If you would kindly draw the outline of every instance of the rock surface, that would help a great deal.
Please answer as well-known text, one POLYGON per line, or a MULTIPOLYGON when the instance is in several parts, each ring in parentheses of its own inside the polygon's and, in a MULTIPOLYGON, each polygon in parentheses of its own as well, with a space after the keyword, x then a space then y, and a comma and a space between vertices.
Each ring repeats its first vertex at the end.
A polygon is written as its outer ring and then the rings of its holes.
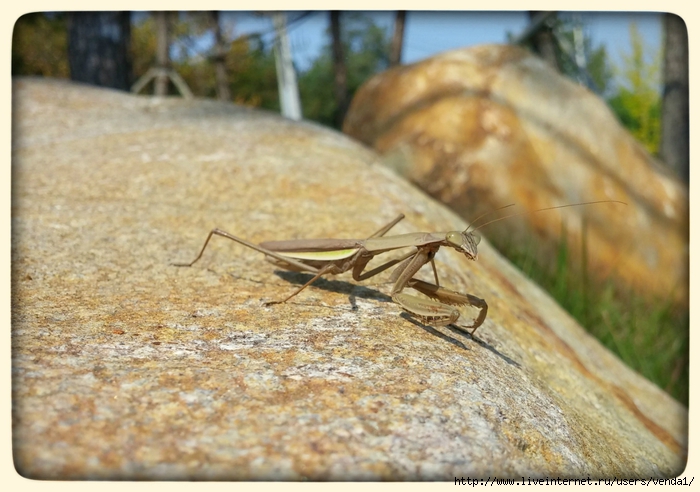
MULTIPOLYGON (((169 263, 193 259, 210 229, 217 226, 255 242, 273 239, 315 237, 364 237, 403 211, 408 216, 392 233, 464 229, 465 222, 377 164, 375 154, 341 135, 310 124, 290 122, 275 115, 210 101, 146 98, 57 81, 20 79, 13 86, 12 320, 13 442, 15 465, 24 476, 43 479, 452 480, 456 477, 640 477, 677 475, 684 469, 687 444, 687 410, 609 353, 483 241, 476 264, 451 251, 438 253, 437 264, 443 285, 487 299, 489 317, 473 338, 454 328, 433 328, 410 319, 389 298, 388 272, 358 285, 347 275, 319 281, 286 304, 265 307, 261 301, 281 298, 310 277, 303 274, 277 272, 260 254, 217 236, 193 268, 176 268, 169 263)), ((476 314, 464 308, 467 320, 476 314)))
POLYGON ((374 77, 358 90, 345 121, 343 131, 380 151, 386 163, 469 220, 513 202, 526 211, 572 203, 614 199, 626 202, 628 206, 602 205, 570 208, 524 216, 492 224, 481 231, 498 246, 509 249, 519 245, 528 245, 542 266, 551 265, 562 237, 562 221, 567 231, 572 271, 581 269, 582 237, 585 233, 589 277, 602 282, 611 279, 651 299, 688 306, 689 207, 687 186, 666 174, 620 124, 600 98, 552 70, 546 62, 514 46, 488 45, 448 52, 412 65, 393 68, 374 77))

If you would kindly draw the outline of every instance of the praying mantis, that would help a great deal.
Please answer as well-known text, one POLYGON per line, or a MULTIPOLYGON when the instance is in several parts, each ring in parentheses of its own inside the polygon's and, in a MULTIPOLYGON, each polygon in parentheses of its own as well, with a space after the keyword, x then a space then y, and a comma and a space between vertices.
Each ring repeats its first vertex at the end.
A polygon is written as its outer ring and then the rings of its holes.
MULTIPOLYGON (((213 235, 225 237, 264 254, 267 260, 284 269, 315 274, 311 279, 284 299, 276 301, 268 301, 266 305, 284 303, 295 296, 324 275, 336 275, 352 270, 353 279, 357 281, 366 280, 398 264, 391 277, 392 287, 391 298, 407 312, 424 322, 439 326, 454 324, 460 318, 460 311, 455 306, 469 305, 479 309, 479 314, 469 327, 472 335, 486 319, 488 306, 484 300, 473 295, 460 293, 441 287, 433 258, 442 246, 453 248, 470 260, 477 260, 480 237, 472 230, 441 232, 435 233, 419 232, 389 236, 384 235, 406 216, 402 214, 365 239, 312 239, 271 241, 263 242, 258 245, 217 228, 210 231, 197 257, 189 263, 174 263, 175 266, 190 267, 201 258, 213 235), (374 257, 391 251, 408 248, 408 252, 398 258, 392 259, 366 272, 365 268, 374 257), (412 278, 427 263, 431 265, 435 280, 435 284, 412 278), (402 292, 408 287, 424 294, 428 299, 402 292)), ((625 203, 614 200, 604 200, 545 208, 533 211, 514 214, 481 224, 477 229, 496 221, 519 215, 567 207, 604 203, 625 203)))

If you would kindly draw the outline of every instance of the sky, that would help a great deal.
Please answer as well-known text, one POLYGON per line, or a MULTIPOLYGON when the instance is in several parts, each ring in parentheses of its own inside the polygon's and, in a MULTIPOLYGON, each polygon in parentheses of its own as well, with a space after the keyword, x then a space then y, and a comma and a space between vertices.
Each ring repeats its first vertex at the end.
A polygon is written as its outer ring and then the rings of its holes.
MULTIPOLYGON (((523 31, 529 20, 525 11, 481 12, 448 12, 430 11, 414 12, 408 11, 405 32, 402 63, 412 63, 446 50, 488 43, 506 43, 509 33, 516 35, 523 31)), ((634 23, 642 36, 651 56, 660 49, 662 40, 661 13, 587 12, 578 14, 584 26, 585 32, 591 37, 594 47, 605 44, 610 61, 619 66, 623 55, 631 53, 630 34, 630 24, 634 23)), ((329 17, 327 11, 318 11, 297 22, 292 22, 289 27, 289 36, 296 68, 301 71, 308 69, 328 41, 327 32, 329 17)), ((268 33, 265 37, 266 42, 272 39, 272 24, 270 18, 247 12, 221 13, 225 23, 233 22, 234 36, 256 32, 268 33)), ((378 25, 391 29, 393 25, 395 12, 366 12, 378 25)), ((299 16, 300 12, 288 13, 289 20, 299 16)))

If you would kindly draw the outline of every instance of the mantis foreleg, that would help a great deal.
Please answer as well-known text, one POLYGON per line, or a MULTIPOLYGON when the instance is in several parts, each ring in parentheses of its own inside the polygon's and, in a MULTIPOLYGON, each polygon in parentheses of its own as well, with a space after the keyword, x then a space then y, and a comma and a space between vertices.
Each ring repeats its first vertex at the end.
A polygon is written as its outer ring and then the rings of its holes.
POLYGON ((399 265, 392 275, 395 284, 392 290, 392 299, 410 313, 426 322, 439 326, 443 326, 454 323, 458 320, 460 314, 458 310, 449 305, 469 305, 479 308, 480 312, 477 318, 469 328, 473 328, 472 335, 486 318, 488 307, 484 300, 469 294, 461 294, 439 286, 412 278, 426 263, 431 262, 437 283, 438 281, 433 259, 435 251, 428 248, 419 248, 413 256, 406 259, 403 264, 399 265), (419 291, 432 299, 424 299, 401 292, 406 286, 419 291))
MULTIPOLYGON (((457 311, 459 318, 459 312, 453 308, 449 308, 446 304, 459 306, 464 305, 469 305, 477 308, 480 310, 479 314, 472 324, 467 328, 472 328, 471 335, 483 323, 487 315, 488 307, 487 303, 482 299, 470 294, 463 294, 432 284, 416 279, 411 279, 407 285, 408 286, 439 302, 422 299, 404 294, 399 294, 402 298, 405 304, 413 307, 417 311, 422 311, 413 299, 418 299, 423 302, 431 305, 435 304, 446 311, 457 311), (409 296, 411 299, 404 299, 409 296)), ((443 324, 455 323, 456 319, 453 321, 448 321, 443 324)), ((419 316, 423 316, 419 313, 415 313, 408 311, 419 316)), ((426 305, 422 309, 429 309, 426 305)))

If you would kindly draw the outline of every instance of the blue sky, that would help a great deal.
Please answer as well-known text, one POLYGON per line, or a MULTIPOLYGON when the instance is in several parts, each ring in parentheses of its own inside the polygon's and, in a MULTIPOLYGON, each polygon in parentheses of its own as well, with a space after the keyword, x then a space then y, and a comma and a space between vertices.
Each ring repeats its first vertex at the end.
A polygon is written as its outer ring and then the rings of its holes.
MULTIPOLYGON (((403 63, 412 63, 446 50, 486 43, 502 43, 507 41, 508 33, 518 34, 526 27, 528 19, 526 12, 443 12, 433 11, 409 12, 406 21, 403 57, 403 63)), ((651 56, 659 50, 662 38, 661 13, 631 13, 589 12, 578 14, 593 42, 593 47, 604 44, 612 62, 619 65, 623 55, 631 52, 629 25, 634 22, 642 36, 651 56)), ((328 12, 317 12, 290 26, 289 35, 296 67, 301 70, 307 69, 327 42, 328 12)), ((247 12, 221 13, 225 22, 232 21, 235 35, 257 32, 270 33, 267 40, 272 39, 270 19, 247 12)), ((389 28, 393 26, 394 12, 377 12, 365 12, 373 18, 378 25, 389 28)), ((300 14, 292 11, 290 19, 300 14)))

